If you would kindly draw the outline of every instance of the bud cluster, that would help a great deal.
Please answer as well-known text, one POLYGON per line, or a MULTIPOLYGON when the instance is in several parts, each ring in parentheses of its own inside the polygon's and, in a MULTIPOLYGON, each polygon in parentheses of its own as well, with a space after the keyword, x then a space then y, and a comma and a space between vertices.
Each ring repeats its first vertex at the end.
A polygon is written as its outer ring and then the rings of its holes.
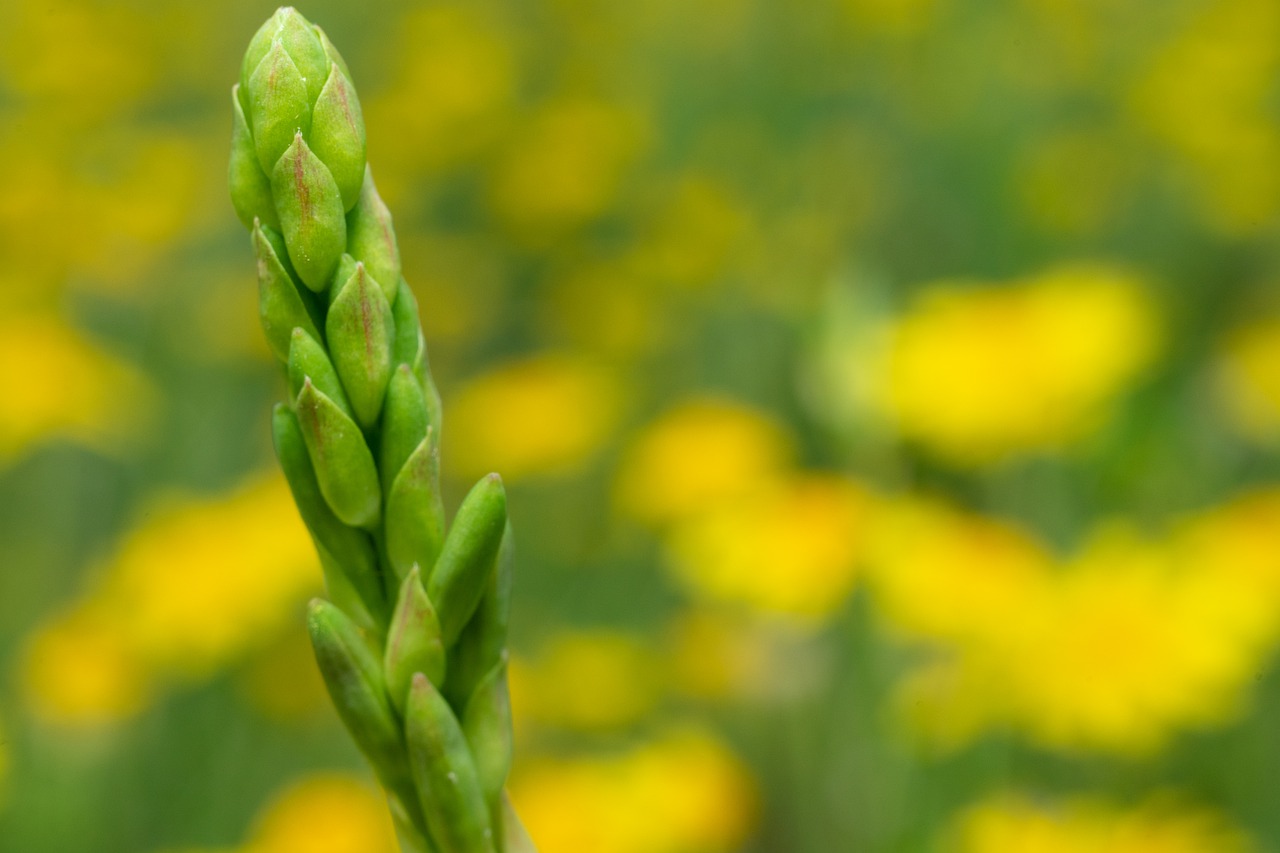
POLYGON ((388 793, 405 848, 446 853, 483 853, 526 849, 502 793, 512 754, 505 649, 513 551, 501 479, 491 473, 472 489, 447 528, 439 483, 440 401, 430 373, 414 295, 403 278, 392 220, 367 167, 364 122, 346 64, 323 32, 289 7, 277 11, 251 40, 233 96, 233 132, 229 180, 234 209, 251 233, 258 269, 260 317, 269 345, 287 377, 288 403, 276 406, 272 429, 277 455, 324 568, 330 601, 313 600, 307 621, 317 660, 336 708, 388 793))

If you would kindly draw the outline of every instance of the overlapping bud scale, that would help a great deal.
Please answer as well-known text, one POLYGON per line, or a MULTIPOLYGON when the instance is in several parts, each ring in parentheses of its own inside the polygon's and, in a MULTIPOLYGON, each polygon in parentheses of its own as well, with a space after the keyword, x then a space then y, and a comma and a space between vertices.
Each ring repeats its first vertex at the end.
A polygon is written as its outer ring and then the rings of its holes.
POLYGON ((439 481, 440 400, 431 377, 415 299, 403 277, 393 224, 366 162, 366 140, 360 105, 346 64, 323 32, 291 8, 281 8, 251 39, 233 95, 232 149, 228 173, 233 207, 251 235, 258 271, 260 317, 269 346, 286 375, 289 403, 277 406, 271 423, 277 455, 324 568, 330 600, 313 602, 307 621, 320 668, 340 716, 386 787, 404 849, 433 853, 513 853, 532 849, 506 803, 503 787, 512 752, 505 648, 512 548, 503 487, 497 475, 487 476, 468 495, 447 531, 439 481))

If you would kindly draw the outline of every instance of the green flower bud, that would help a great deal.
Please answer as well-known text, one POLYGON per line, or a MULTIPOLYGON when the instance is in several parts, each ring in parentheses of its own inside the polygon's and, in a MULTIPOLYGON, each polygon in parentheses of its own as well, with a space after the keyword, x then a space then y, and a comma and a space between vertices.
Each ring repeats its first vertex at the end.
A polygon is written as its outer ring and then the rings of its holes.
POLYGON ((504 532, 495 570, 476 610, 461 632, 451 652, 451 663, 445 688, 446 697, 456 706, 463 707, 483 677, 505 658, 505 648, 507 640, 515 549, 513 532, 508 522, 504 532))
POLYGON ((446 538, 439 558, 427 582, 427 594, 436 606, 446 644, 452 646, 466 623, 472 616, 492 576, 506 525, 506 500, 501 478, 496 474, 489 474, 477 483, 463 501, 446 538))
POLYGON ((440 395, 430 374, 426 346, 418 316, 418 305, 412 290, 401 276, 399 281, 397 298, 393 304, 393 318, 396 334, 393 350, 394 363, 409 365, 419 382, 427 408, 429 423, 438 444, 441 436, 442 417, 440 395))
POLYGON ((427 435, 428 427, 426 404, 420 386, 406 364, 400 364, 394 371, 386 392, 381 419, 381 431, 378 461, 383 480, 384 495, 390 491, 393 482, 414 450, 427 435))
POLYGON ((393 704, 400 713, 404 712, 413 673, 423 673, 436 685, 442 684, 445 675, 446 659, 436 613, 421 584, 419 570, 415 565, 401 584, 397 603, 393 612, 385 646, 384 667, 388 687, 393 704))
POLYGON ((324 49, 326 54, 331 62, 337 65, 343 74, 350 80, 352 76, 348 67, 344 59, 319 25, 313 25, 313 28, 324 49))
POLYGON ((390 703, 380 661, 360 629, 340 610, 328 602, 316 599, 309 604, 307 623, 316 659, 330 696, 344 724, 374 769, 384 787, 399 799, 416 826, 423 823, 418 805, 412 771, 406 762, 406 741, 390 703))
POLYGON ((326 164, 333 176, 342 198, 344 211, 351 209, 358 200, 366 168, 366 134, 360 104, 354 89, 346 76, 336 65, 332 64, 325 84, 313 108, 311 130, 308 138, 315 154, 326 164))
POLYGON ((282 6, 259 29, 251 40, 242 61, 241 84, 247 88, 247 83, 252 74, 269 52, 274 42, 278 40, 299 70, 302 77, 307 80, 308 100, 314 102, 324 82, 330 60, 325 49, 323 40, 315 27, 293 8, 282 6))
POLYGON ((439 452, 429 431, 406 461, 393 482, 385 503, 385 539, 387 556, 394 573, 401 577, 415 565, 433 565, 441 553, 444 536, 444 510, 439 487, 439 452))
POLYGON ((474 759, 479 784, 487 802, 496 805, 512 763, 513 745, 512 719, 507 679, 507 664, 504 656, 482 679, 466 704, 462 719, 462 727, 474 759))
POLYGON ((416 298, 404 278, 400 276, 397 286, 397 295, 392 304, 396 335, 393 347, 393 358, 396 363, 412 367, 425 357, 425 340, 421 329, 416 298))
POLYGON ((288 271, 281 257, 288 258, 282 239, 277 233, 262 225, 259 220, 254 220, 252 240, 256 256, 259 287, 259 315, 268 343, 274 355, 281 361, 288 363, 293 332, 296 328, 312 338, 320 338, 314 317, 316 311, 313 295, 298 285, 288 271))
POLYGON ((400 256, 390 213, 378 194, 372 178, 371 170, 366 167, 358 200, 347 216, 347 222, 349 243, 347 250, 354 258, 365 263, 371 275, 381 284, 388 302, 393 304, 396 299, 401 273, 400 256))
POLYGON ((346 390, 358 422, 368 430, 376 424, 382 408, 383 399, 391 374, 391 346, 394 335, 390 306, 376 282, 368 275, 363 264, 357 262, 354 273, 341 287, 329 310, 326 322, 326 334, 334 366, 346 390))
POLYGON ((311 122, 311 101, 307 95, 306 84, 301 73, 280 42, 276 40, 249 79, 247 89, 249 106, 245 114, 249 120, 258 161, 265 174, 271 174, 280 158, 289 147, 295 135, 309 133, 311 122))
POLYGON ((351 527, 371 527, 378 522, 381 503, 377 472, 372 455, 358 426, 328 397, 316 389, 310 378, 306 378, 294 406, 322 494, 337 517, 351 527))
POLYGON ((280 228, 271 193, 270 181, 260 166, 253 140, 243 109, 239 95, 239 83, 233 87, 233 121, 231 153, 228 169, 228 177, 231 199, 238 217, 246 228, 252 228, 255 220, 260 220, 275 228, 280 228))
POLYGON ((323 394, 335 403, 341 411, 349 417, 355 418, 342 385, 325 349, 309 334, 301 328, 295 328, 291 334, 290 347, 287 364, 287 371, 291 397, 295 398, 300 394, 307 379, 323 394))
POLYGON ((302 430, 294 413, 282 404, 276 406, 273 415, 273 436, 276 453, 302 518, 321 554, 330 559, 324 560, 327 580, 338 581, 329 575, 334 568, 340 570, 342 583, 330 583, 340 589, 348 587, 358 596, 361 608, 377 621, 384 616, 386 608, 379 565, 373 542, 367 534, 344 524, 335 516, 323 496, 308 454, 302 430))
POLYGON ((347 238, 344 210, 338 188, 329 170, 309 148, 302 134, 298 132, 273 168, 271 186, 289 256, 301 280, 313 291, 322 292, 328 284, 331 275, 345 249, 347 238))
POLYGON ((489 812, 477 777, 476 768, 460 725, 446 702, 424 674, 418 672, 413 678, 407 706, 405 723, 410 766, 431 838, 441 853, 494 853, 495 845, 489 812))

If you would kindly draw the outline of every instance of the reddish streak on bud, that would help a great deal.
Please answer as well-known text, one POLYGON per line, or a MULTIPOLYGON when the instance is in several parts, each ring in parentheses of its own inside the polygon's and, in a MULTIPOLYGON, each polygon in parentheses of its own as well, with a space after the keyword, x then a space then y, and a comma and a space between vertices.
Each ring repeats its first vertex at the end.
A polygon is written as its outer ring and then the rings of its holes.
POLYGON ((312 217, 310 191, 305 178, 301 152, 302 135, 300 131, 295 135, 295 146, 299 146, 299 155, 295 158, 294 171, 299 203, 300 218, 304 223, 312 217))
MULTIPOLYGON (((374 361, 374 350, 372 338, 373 319, 371 315, 371 306, 367 294, 367 286, 360 299, 360 312, 364 342, 369 363, 374 361)), ((356 266, 357 275, 359 275, 361 284, 367 285, 366 273, 363 262, 358 262, 356 266)))

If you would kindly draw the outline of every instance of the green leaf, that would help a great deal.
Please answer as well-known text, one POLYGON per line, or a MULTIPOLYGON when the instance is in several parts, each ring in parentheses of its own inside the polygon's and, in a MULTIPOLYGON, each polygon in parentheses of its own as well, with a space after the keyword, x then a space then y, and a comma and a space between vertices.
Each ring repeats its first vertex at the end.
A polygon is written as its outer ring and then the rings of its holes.
POLYGON ((326 333, 333 363, 347 393, 358 422, 368 430, 378 422, 392 367, 391 346, 394 333, 390 307, 377 283, 368 275, 363 264, 357 262, 352 276, 343 284, 331 306, 326 321, 326 333))
POLYGON ((439 558, 428 579, 427 594, 436 606, 446 644, 451 646, 474 612, 490 581, 506 525, 506 500, 501 478, 496 474, 489 474, 477 483, 463 501, 446 538, 439 558))
POLYGON ((413 676, 407 707, 405 726, 409 756, 409 762, 431 838, 442 853, 494 853, 495 845, 489 812, 477 776, 476 768, 460 725, 445 700, 424 674, 418 673, 413 676))
POLYGON ((339 191, 329 170, 311 150, 299 131, 276 163, 272 172, 271 186, 290 259, 303 283, 316 292, 324 291, 346 245, 347 237, 344 211, 339 191))
POLYGON ((419 569, 415 565, 402 582, 387 636, 384 658, 384 670, 393 705, 403 714, 407 700, 411 680, 414 673, 424 673, 436 686, 444 682, 446 661, 437 615, 421 583, 419 569))
POLYGON ((343 203, 344 211, 352 209, 359 197, 366 168, 366 136, 360 103, 354 89, 345 75, 336 64, 332 64, 325 84, 313 108, 310 142, 313 151, 328 167, 338 187, 343 203))
POLYGON ((322 494, 335 515, 346 524, 353 527, 373 527, 379 519, 381 500, 378 478, 372 455, 358 426, 328 397, 317 390, 308 376, 295 402, 294 407, 322 494))

